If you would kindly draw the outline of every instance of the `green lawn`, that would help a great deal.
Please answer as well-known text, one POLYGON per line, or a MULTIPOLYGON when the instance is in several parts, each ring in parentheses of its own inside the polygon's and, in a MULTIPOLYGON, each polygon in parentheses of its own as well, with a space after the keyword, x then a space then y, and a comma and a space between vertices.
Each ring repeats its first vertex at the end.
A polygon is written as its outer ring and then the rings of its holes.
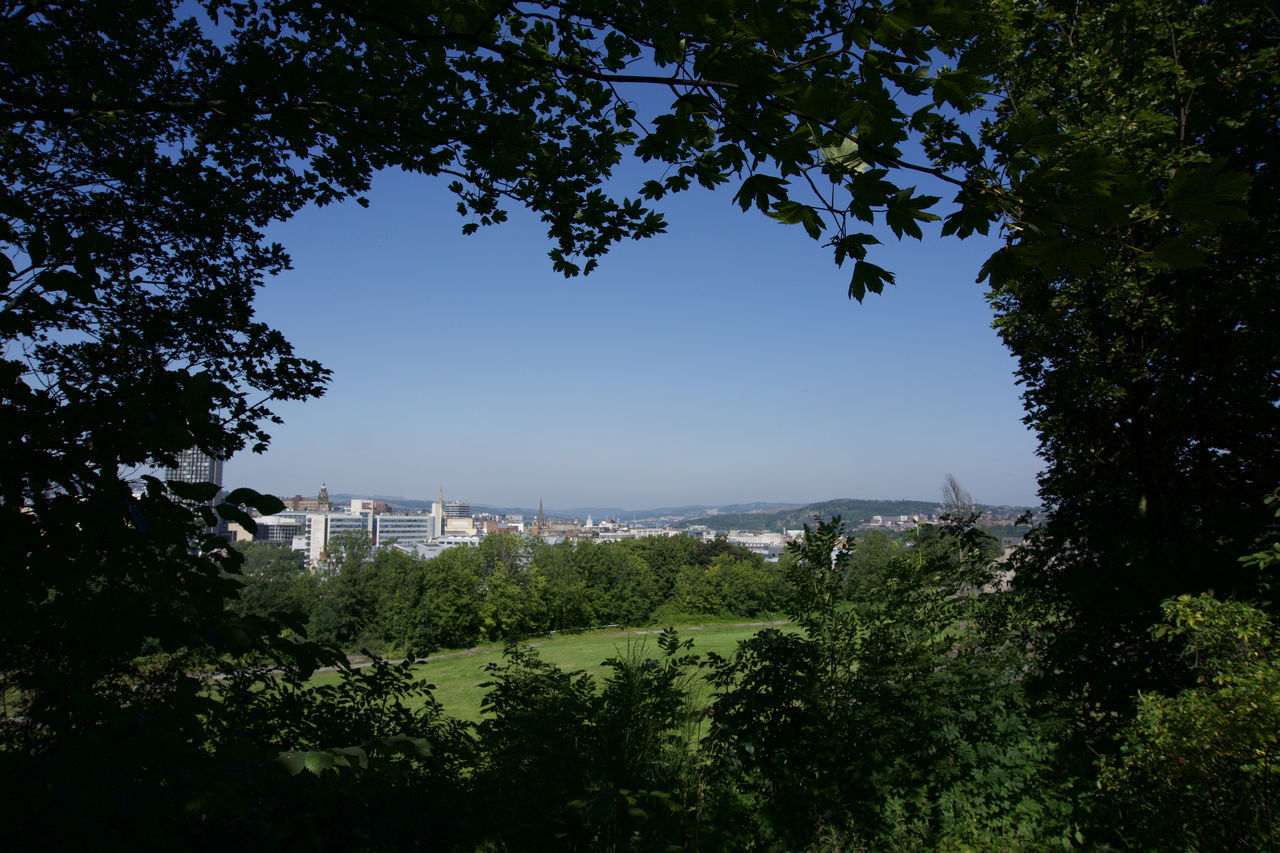
MULTIPOLYGON (((443 704, 446 714, 468 721, 479 721, 483 690, 478 686, 487 679, 483 669, 485 664, 501 659, 502 643, 487 643, 467 652, 441 652, 416 669, 417 674, 435 685, 435 697, 443 704)), ((535 646, 542 659, 569 670, 583 670, 599 678, 606 672, 602 661, 626 651, 628 644, 645 644, 650 651, 648 656, 658 657, 657 630, 603 630, 531 638, 527 644, 535 646)), ((727 657, 740 641, 762 629, 762 625, 706 625, 678 627, 681 639, 692 638, 694 642, 693 652, 704 656, 711 650, 727 657)), ((323 673, 313 677, 312 684, 338 680, 337 673, 323 673)), ((787 626, 780 626, 787 630, 795 630, 787 626)))

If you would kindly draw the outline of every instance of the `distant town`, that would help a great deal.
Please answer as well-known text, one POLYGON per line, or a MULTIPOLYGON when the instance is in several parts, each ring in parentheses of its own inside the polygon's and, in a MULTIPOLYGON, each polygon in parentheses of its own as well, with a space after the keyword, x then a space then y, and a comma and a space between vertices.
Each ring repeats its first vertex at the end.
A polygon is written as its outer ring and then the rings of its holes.
MULTIPOLYGON (((407 512, 393 508, 386 500, 356 497, 333 500, 323 485, 316 497, 295 496, 283 499, 286 509, 281 513, 256 519, 257 530, 254 534, 233 523, 228 531, 235 541, 253 540, 281 544, 306 553, 312 565, 319 561, 331 536, 355 531, 368 535, 375 547, 387 546, 428 557, 459 545, 478 544, 482 536, 504 532, 541 538, 553 543, 568 539, 592 539, 600 541, 682 535, 708 540, 723 536, 731 543, 776 560, 788 543, 802 535, 802 528, 780 531, 724 528, 703 524, 649 526, 615 518, 564 518, 548 515, 541 506, 535 514, 474 511, 469 502, 446 499, 442 488, 438 499, 419 511, 407 512)), ((936 513, 922 514, 877 515, 859 526, 899 532, 920 523, 937 523, 936 513)))
MULTIPOLYGON (((254 512, 255 531, 235 522, 226 523, 222 532, 234 542, 256 541, 284 546, 305 554, 311 566, 321 563, 331 538, 348 532, 367 535, 375 547, 388 547, 430 558, 451 547, 479 544, 482 537, 502 532, 540 538, 552 544, 567 539, 615 540, 684 535, 708 541, 723 537, 729 542, 776 561, 789 543, 803 535, 803 524, 815 518, 843 514, 850 530, 879 530, 896 535, 920 524, 938 524, 942 507, 929 502, 840 500, 801 506, 761 503, 737 506, 668 508, 623 520, 619 510, 601 518, 548 514, 540 504, 536 511, 507 511, 491 507, 475 507, 463 500, 447 500, 442 486, 435 501, 332 495, 324 483, 314 497, 299 495, 283 498, 284 511, 263 517, 254 512)), ((168 480, 222 484, 222 463, 193 449, 180 455, 178 466, 165 472, 168 480)), ((996 528, 1008 547, 1017 520, 1027 507, 984 507, 984 522, 996 528)))

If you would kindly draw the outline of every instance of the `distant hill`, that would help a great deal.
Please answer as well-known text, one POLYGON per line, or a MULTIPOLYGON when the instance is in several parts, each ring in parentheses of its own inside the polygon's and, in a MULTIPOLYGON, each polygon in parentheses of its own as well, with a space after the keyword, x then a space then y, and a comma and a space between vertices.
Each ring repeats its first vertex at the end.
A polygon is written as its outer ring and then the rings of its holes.
MULTIPOLYGON (((658 526, 665 525, 682 528, 692 525, 704 525, 716 530, 742 529, 779 531, 800 528, 804 523, 812 524, 815 516, 826 519, 838 514, 852 528, 871 522, 872 516, 931 515, 942 511, 938 501, 839 499, 801 505, 772 502, 755 502, 715 506, 691 505, 632 510, 615 507, 589 506, 545 509, 548 518, 563 519, 592 517, 596 522, 609 518, 658 526)), ((397 511, 430 511, 432 501, 381 495, 360 495, 385 501, 397 511)), ((471 504, 473 513, 522 514, 529 520, 537 514, 537 508, 503 507, 481 504, 471 504)), ((982 506, 988 523, 1011 522, 1023 508, 982 506)), ((354 495, 336 493, 331 496, 335 505, 345 505, 354 495)), ((1008 528, 997 535, 1018 536, 1027 528, 1008 528)))
MULTIPOLYGON (((755 502, 749 503, 717 506, 705 505, 693 505, 651 508, 638 510, 606 506, 546 507, 545 512, 548 517, 585 519, 589 516, 598 521, 605 519, 616 519, 624 521, 651 522, 662 520, 672 523, 692 517, 725 512, 742 513, 792 506, 784 503, 755 502)), ((473 512, 487 511, 500 514, 521 513, 530 518, 536 514, 536 509, 505 507, 495 507, 472 504, 473 512)))
MULTIPOLYGON (((673 523, 677 520, 710 514, 747 513, 796 506, 779 502, 752 502, 727 505, 690 505, 674 507, 661 507, 638 510, 609 506, 547 507, 543 510, 549 518, 562 519, 579 518, 584 520, 589 516, 598 521, 608 518, 629 521, 650 522, 661 520, 673 523)), ((343 506, 356 497, 383 500, 395 510, 430 511, 433 501, 429 499, 417 499, 385 495, 331 493, 331 501, 336 506, 343 506)), ((498 506, 471 502, 472 513, 490 513, 499 515, 522 514, 529 520, 537 514, 537 507, 498 506)))
POLYGON ((416 511, 429 511, 433 502, 432 500, 424 500, 377 494, 355 494, 334 492, 330 494, 330 503, 336 507, 342 507, 348 504, 352 500, 356 498, 383 501, 396 510, 415 512, 416 511))
POLYGON ((806 523, 812 525, 815 517, 826 519, 839 515, 850 527, 870 522, 873 516, 930 515, 941 511, 941 504, 934 502, 903 500, 882 500, 839 499, 793 507, 746 513, 721 513, 690 519, 678 526, 703 525, 719 530, 748 529, 779 531, 799 528, 806 523))

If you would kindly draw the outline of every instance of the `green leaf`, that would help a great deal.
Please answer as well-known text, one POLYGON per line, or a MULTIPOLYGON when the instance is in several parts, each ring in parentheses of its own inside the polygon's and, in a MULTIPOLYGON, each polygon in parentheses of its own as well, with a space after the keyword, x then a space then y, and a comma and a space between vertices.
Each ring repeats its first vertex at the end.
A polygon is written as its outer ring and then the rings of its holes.
POLYGON ((767 215, 786 224, 802 224, 809 236, 815 239, 819 238, 824 226, 820 217, 813 207, 792 201, 784 201, 776 205, 767 215))
POLYGON ((332 753, 322 750, 309 750, 303 757, 303 763, 306 770, 318 776, 326 770, 336 769, 337 759, 332 753))
POLYGON ((273 495, 260 493, 252 489, 243 487, 233 490, 227 497, 227 503, 250 506, 263 515, 272 515, 284 510, 285 505, 279 498, 273 495))
POLYGON ((768 212, 772 199, 785 201, 788 197, 785 181, 778 177, 762 174, 755 174, 744 179, 738 191, 733 198, 745 212, 753 204, 762 212, 768 212))
POLYGON ((1206 265, 1207 252, 1196 244, 1196 239, 1185 234, 1180 234, 1159 244, 1153 252, 1153 257, 1156 261, 1170 269, 1186 269, 1202 267, 1206 265))
POLYGON ((286 751, 278 754, 276 760, 286 768, 290 775, 296 775, 306 769, 306 753, 302 751, 286 751))
POLYGON ((863 260, 858 260, 855 265, 849 288, 849 297, 861 302, 868 291, 878 294, 882 292, 884 284, 894 284, 894 274, 876 265, 863 260))
POLYGON ((899 240, 905 234, 920 240, 924 235, 917 222, 938 221, 939 216, 923 209, 940 202, 939 196, 914 196, 914 186, 900 190, 888 200, 885 212, 885 220, 899 240))
POLYGON ((1194 169, 1178 169, 1163 196, 1172 214, 1190 224, 1228 222, 1246 222, 1250 218, 1243 206, 1253 177, 1246 173, 1228 170, 1226 159, 1220 158, 1194 169))
POLYGON ((233 504, 224 502, 217 505, 215 509, 220 516, 228 521, 232 521, 238 524, 245 530, 250 533, 257 533, 257 522, 246 512, 233 504))
POLYGON ((359 769, 367 769, 369 764, 369 760, 367 752, 362 747, 342 747, 331 750, 339 759, 345 759, 347 766, 353 766, 359 769))
POLYGON ((827 163, 837 166, 843 169, 864 172, 871 168, 858 155, 858 145, 852 137, 845 137, 838 144, 831 146, 823 146, 820 150, 827 163))
POLYGON ((382 743, 403 754, 421 758, 429 758, 432 754, 431 744, 429 739, 421 737, 412 737, 405 735, 398 735, 382 739, 382 743))
POLYGON ((190 483, 178 480, 169 480, 167 483, 170 491, 178 497, 184 500, 199 502, 206 502, 215 498, 221 489, 216 483, 190 483))
POLYGON ((834 246, 835 252, 835 259, 838 266, 842 266, 847 256, 859 261, 865 258, 867 253, 866 246, 880 244, 879 240, 872 235, 864 233, 847 234, 835 242, 834 246))

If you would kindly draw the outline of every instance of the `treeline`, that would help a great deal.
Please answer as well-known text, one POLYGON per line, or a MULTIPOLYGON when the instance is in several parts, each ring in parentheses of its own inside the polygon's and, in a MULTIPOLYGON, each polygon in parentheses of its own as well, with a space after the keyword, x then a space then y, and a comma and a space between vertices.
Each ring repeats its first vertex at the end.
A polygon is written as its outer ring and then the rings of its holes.
POLYGON ((783 567, 722 539, 706 542, 689 537, 658 537, 602 543, 566 540, 554 546, 503 532, 485 537, 477 547, 452 547, 431 560, 390 548, 373 549, 366 537, 350 533, 334 538, 324 561, 314 572, 304 568, 302 555, 279 546, 253 543, 235 546, 245 554, 240 597, 232 606, 242 615, 264 616, 284 612, 302 613, 308 638, 335 647, 426 651, 467 646, 476 642, 608 624, 636 625, 675 615, 755 617, 788 609, 790 592, 783 567))

